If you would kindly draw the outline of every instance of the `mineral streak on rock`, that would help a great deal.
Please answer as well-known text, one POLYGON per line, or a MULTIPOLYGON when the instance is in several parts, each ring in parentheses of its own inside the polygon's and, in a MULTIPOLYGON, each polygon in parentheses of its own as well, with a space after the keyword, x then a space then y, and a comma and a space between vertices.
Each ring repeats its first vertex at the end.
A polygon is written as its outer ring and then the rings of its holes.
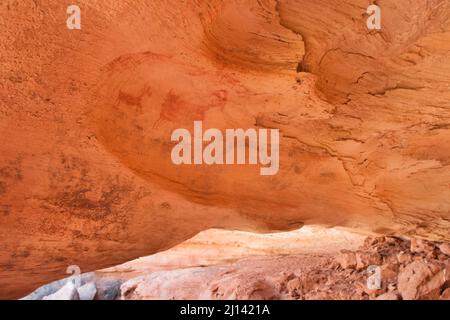
POLYGON ((21 297, 40 285, 64 277, 67 265, 78 265, 86 272, 117 264, 171 247, 210 227, 258 231, 289 230, 307 224, 336 225, 391 235, 405 235, 436 240, 450 240, 450 89, 450 3, 445 0, 378 0, 384 20, 381 31, 368 31, 366 25, 367 0, 338 1, 320 0, 193 0, 77 1, 82 15, 82 30, 68 30, 65 24, 67 3, 59 1, 1 1, 0 6, 0 134, 0 298, 21 297), (194 120, 202 120, 206 128, 279 128, 281 133, 280 172, 274 177, 261 177, 257 168, 249 166, 207 167, 174 166, 170 160, 170 134, 174 129, 190 126, 194 120))

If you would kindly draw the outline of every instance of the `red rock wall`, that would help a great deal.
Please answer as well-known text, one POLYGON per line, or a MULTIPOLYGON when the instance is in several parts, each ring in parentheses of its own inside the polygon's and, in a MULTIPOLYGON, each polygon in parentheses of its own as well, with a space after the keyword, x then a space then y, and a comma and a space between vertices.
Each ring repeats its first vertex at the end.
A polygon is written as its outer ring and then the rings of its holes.
POLYGON ((368 31, 366 25, 368 1, 285 0, 145 1, 80 1, 82 30, 68 30, 65 25, 69 1, 4 1, 0 4, 1 55, 0 114, 1 141, 0 148, 0 297, 17 297, 42 284, 63 276, 67 265, 77 264, 85 271, 96 270, 171 247, 209 227, 263 231, 292 229, 307 224, 337 225, 386 234, 401 234, 449 241, 450 211, 450 124, 450 4, 444 0, 377 1, 382 9, 382 31, 368 31), (174 128, 191 127, 194 120, 203 120, 204 127, 224 128, 279 128, 281 132, 280 171, 275 177, 261 177, 256 166, 174 166, 170 160, 170 134, 174 128))

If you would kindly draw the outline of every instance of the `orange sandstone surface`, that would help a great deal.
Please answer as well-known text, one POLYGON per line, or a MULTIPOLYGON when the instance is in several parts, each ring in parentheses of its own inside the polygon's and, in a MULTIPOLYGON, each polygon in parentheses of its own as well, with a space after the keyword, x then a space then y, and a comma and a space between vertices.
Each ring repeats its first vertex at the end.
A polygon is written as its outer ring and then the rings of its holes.
POLYGON ((108 267, 173 247, 208 228, 215 228, 261 232, 286 231, 313 224, 351 228, 363 232, 417 237, 437 241, 450 241, 450 3, 445 0, 378 0, 384 18, 381 31, 369 31, 366 26, 368 0, 193 0, 77 1, 81 9, 82 30, 66 29, 66 10, 72 1, 5 0, 0 3, 0 298, 17 298, 50 281, 63 277, 68 265, 78 265, 86 272, 108 267), (278 128, 280 132, 280 170, 276 176, 261 176, 256 166, 175 166, 171 161, 171 132, 177 128, 191 128, 194 120, 202 120, 204 128, 278 128))

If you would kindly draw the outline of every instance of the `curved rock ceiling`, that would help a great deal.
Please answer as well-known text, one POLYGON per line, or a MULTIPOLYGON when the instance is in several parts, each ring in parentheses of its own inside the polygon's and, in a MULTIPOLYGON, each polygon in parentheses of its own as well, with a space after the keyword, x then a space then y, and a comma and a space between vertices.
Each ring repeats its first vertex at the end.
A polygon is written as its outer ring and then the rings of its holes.
POLYGON ((306 224, 340 226, 384 234, 414 236, 438 240, 450 240, 450 2, 443 0, 379 0, 384 23, 381 31, 369 31, 366 26, 368 0, 337 1, 321 0, 251 0, 78 1, 82 11, 82 30, 68 30, 65 25, 67 7, 58 1, 4 1, 0 4, 1 56, 0 119, 2 138, 0 158, 0 284, 3 297, 17 297, 46 282, 63 276, 67 266, 77 264, 85 271, 103 268, 171 247, 210 227, 258 231, 291 230, 306 224), (172 131, 177 128, 191 128, 194 120, 202 120, 204 128, 279 128, 282 137, 280 144, 280 172, 274 176, 261 176, 255 166, 174 166, 170 159, 172 131))

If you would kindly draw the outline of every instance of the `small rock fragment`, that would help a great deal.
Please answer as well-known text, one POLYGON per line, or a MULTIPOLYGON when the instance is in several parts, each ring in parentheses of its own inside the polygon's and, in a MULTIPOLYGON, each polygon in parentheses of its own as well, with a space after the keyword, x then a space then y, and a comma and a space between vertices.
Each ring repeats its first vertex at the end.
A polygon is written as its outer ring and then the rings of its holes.
POLYGON ((381 267, 381 279, 383 287, 387 288, 390 284, 395 283, 396 283, 397 279, 398 271, 398 265, 387 264, 382 266, 381 267))
POLYGON ((412 260, 412 259, 411 255, 403 251, 398 254, 397 255, 397 261, 401 264, 407 264, 411 262, 412 260))
POLYGON ((375 299, 377 300, 399 300, 399 297, 397 293, 393 292, 389 292, 382 294, 375 299))
POLYGON ((382 259, 380 255, 378 253, 374 252, 357 252, 356 255, 356 268, 359 270, 364 269, 372 265, 381 265, 382 263, 382 259))
POLYGON ((96 287, 94 283, 86 283, 86 284, 78 288, 79 300, 93 300, 97 292, 97 291, 96 287))
POLYGON ((95 298, 95 300, 113 300, 117 298, 119 294, 120 288, 122 281, 117 279, 101 279, 96 282, 97 288, 97 292, 95 298))
POLYGON ((441 295, 440 300, 450 300, 450 288, 446 288, 448 289, 445 289, 443 293, 441 295))
POLYGON ((336 259, 337 261, 343 269, 355 269, 357 264, 356 258, 356 254, 353 252, 346 250, 342 250, 341 252, 336 259))
POLYGON ((68 281, 63 287, 56 292, 50 295, 44 297, 43 300, 79 300, 79 295, 76 286, 72 281, 68 281))
POLYGON ((440 245, 439 248, 442 253, 448 256, 450 256, 450 243, 444 243, 440 245))
POLYGON ((444 270, 435 264, 429 264, 422 260, 417 260, 407 265, 398 275, 398 289, 404 300, 427 299, 435 299, 439 298, 440 288, 445 284, 444 270))
POLYGON ((430 242, 425 240, 417 239, 411 239, 411 244, 410 249, 412 253, 428 253, 433 252, 434 248, 434 245, 430 242))
POLYGON ((292 292, 296 292, 297 290, 301 289, 302 285, 302 282, 300 278, 297 278, 290 280, 286 285, 287 290, 292 293, 292 292))

